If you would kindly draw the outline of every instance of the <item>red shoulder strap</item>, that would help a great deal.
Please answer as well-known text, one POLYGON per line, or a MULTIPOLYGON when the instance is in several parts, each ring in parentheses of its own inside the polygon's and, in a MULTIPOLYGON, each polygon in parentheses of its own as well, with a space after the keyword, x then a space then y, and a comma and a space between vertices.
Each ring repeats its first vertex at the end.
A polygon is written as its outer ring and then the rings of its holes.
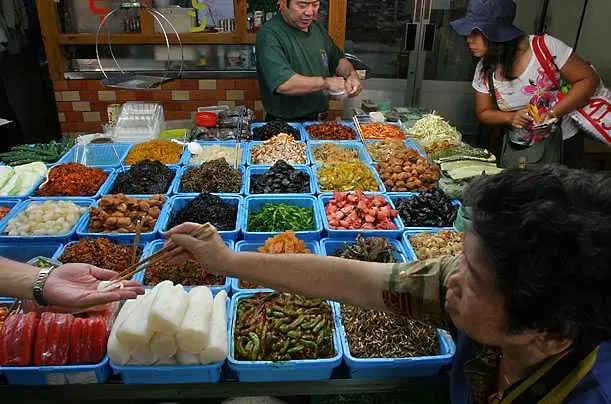
POLYGON ((559 70, 555 63, 554 59, 549 50, 542 35, 536 35, 533 40, 533 49, 534 53, 540 64, 546 73, 548 77, 554 84, 558 88, 560 88, 560 84, 557 79, 556 72, 559 70))

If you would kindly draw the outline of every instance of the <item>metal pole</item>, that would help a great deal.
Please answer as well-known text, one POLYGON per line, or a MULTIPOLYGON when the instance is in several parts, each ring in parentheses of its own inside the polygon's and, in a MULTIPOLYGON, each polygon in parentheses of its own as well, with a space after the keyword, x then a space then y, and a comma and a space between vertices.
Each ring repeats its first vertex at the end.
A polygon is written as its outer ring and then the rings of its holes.
POLYGON ((582 12, 578 29, 573 49, 574 49, 576 52, 579 41, 583 26, 586 12, 589 0, 585 0, 582 12))

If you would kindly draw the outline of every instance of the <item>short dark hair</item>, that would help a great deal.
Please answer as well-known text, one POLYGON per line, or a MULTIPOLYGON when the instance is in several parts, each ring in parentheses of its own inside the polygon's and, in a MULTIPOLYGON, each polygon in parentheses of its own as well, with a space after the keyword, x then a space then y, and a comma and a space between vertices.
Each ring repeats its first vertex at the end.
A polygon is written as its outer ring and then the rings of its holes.
POLYGON ((611 338, 611 175, 557 167, 546 167, 539 169, 509 169, 497 175, 475 179, 465 191, 464 204, 472 208, 472 231, 477 235, 487 263, 494 272, 496 286, 504 297, 510 334, 528 330, 547 332, 557 337, 585 338, 597 343, 611 338))

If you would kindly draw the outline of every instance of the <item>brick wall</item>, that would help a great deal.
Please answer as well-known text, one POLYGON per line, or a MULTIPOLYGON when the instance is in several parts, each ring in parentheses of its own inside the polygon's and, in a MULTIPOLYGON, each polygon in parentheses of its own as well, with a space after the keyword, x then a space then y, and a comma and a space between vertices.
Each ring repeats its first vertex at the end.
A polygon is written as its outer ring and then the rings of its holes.
MULTIPOLYGON (((245 105, 255 111, 257 120, 263 120, 264 112, 257 80, 195 80, 185 79, 166 83, 158 90, 129 90, 115 89, 103 86, 100 80, 71 80, 54 82, 55 97, 62 134, 74 134, 98 132, 102 130, 102 124, 108 122, 107 105, 129 101, 157 102, 163 104, 166 120, 190 119, 197 107, 215 105, 245 105)), ((342 114, 343 104, 338 101, 330 101, 330 118, 334 119, 342 114)))

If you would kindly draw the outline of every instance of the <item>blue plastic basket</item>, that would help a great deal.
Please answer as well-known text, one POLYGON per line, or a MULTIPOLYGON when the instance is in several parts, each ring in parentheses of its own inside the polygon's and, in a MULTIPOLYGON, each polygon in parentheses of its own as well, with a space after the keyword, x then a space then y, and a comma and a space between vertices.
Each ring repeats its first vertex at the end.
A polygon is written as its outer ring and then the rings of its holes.
MULTIPOLYGON (((404 144, 418 152, 422 157, 428 158, 428 156, 420 146, 412 140, 408 139, 403 141, 404 144)), ((374 163, 378 161, 379 160, 374 159, 367 149, 367 145, 374 143, 376 143, 381 141, 383 140, 367 140, 363 142, 364 147, 367 153, 370 157, 371 159, 374 163)))
POLYGON ((314 154, 314 150, 323 145, 327 143, 335 144, 337 146, 343 148, 356 150, 358 154, 358 159, 369 166, 373 161, 364 147, 362 143, 355 141, 343 141, 339 142, 335 141, 309 141, 308 144, 308 155, 312 165, 321 166, 323 162, 315 159, 314 154))
MULTIPOLYGON (((252 161, 252 151, 254 147, 257 147, 264 143, 260 141, 252 141, 247 143, 247 156, 246 165, 251 166, 269 166, 269 164, 257 164, 252 161)), ((305 163, 299 163, 287 162, 294 167, 303 166, 309 166, 311 163, 307 151, 307 146, 305 152, 305 163)), ((305 142, 299 142, 305 145, 305 142)))
MULTIPOLYGON (((237 144, 236 142, 231 143, 226 141, 198 141, 198 143, 204 148, 212 146, 219 146, 230 149, 235 149, 237 144)), ((188 148, 186 148, 180 160, 180 164, 184 166, 198 166, 202 163, 189 163, 192 155, 188 148)), ((238 166, 247 164, 246 163, 247 147, 247 143, 244 142, 240 142, 241 155, 238 161, 238 166)), ((231 161, 227 163, 229 163, 233 168, 235 162, 231 161)))
MULTIPOLYGON (((206 365, 158 365, 144 366, 120 365, 110 364, 114 372, 120 374, 125 384, 176 384, 199 383, 219 383, 222 377, 222 370, 225 360, 206 365)), ((228 298, 227 303, 227 326, 228 340, 230 335, 229 330, 230 321, 229 314, 232 299, 228 298)), ((215 296, 217 292, 212 291, 215 296)))
MULTIPOLYGON (((194 168, 194 166, 189 167, 181 167, 178 172, 176 179, 173 184, 172 194, 179 196, 189 196, 194 197, 200 194, 198 193, 189 193, 180 191, 180 187, 182 182, 182 178, 189 169, 194 168)), ((239 166, 238 170, 242 175, 242 185, 240 191, 237 193, 213 193, 214 195, 223 196, 236 196, 244 194, 246 189, 245 186, 246 185, 245 170, 246 170, 244 166, 239 166)))
POLYGON ((259 212, 264 205, 270 203, 283 203, 302 208, 310 208, 313 210, 315 230, 311 231, 297 231, 293 229, 286 229, 294 231, 297 237, 305 241, 319 240, 323 228, 316 198, 308 195, 298 196, 289 195, 279 196, 257 195, 252 195, 245 198, 244 203, 244 207, 240 221, 240 226, 244 235, 244 240, 265 240, 279 233, 276 232, 254 232, 248 231, 248 218, 251 213, 259 212))
MULTIPOLYGON (((79 238, 92 237, 105 237, 114 240, 126 240, 130 241, 134 239, 136 234, 134 233, 113 233, 109 232, 105 233, 99 233, 91 232, 88 230, 90 218, 90 213, 87 212, 78 226, 77 225, 76 233, 79 238)), ((160 228, 160 225, 164 218, 169 212, 170 198, 166 198, 156 223, 152 231, 141 233, 141 241, 151 241, 156 238, 160 228)), ((150 199, 150 197, 138 196, 132 196, 133 198, 140 199, 150 199)), ((96 201, 91 207, 98 207, 100 201, 96 201)))
POLYGON ((16 261, 25 263, 36 257, 41 256, 48 258, 53 258, 58 249, 62 248, 63 244, 60 242, 49 242, 51 241, 41 242, 36 241, 25 243, 16 240, 8 241, 1 240, 0 245, 0 256, 16 261))
MULTIPOLYGON (((445 230, 450 230, 454 228, 452 226, 444 227, 436 227, 416 226, 410 227, 406 226, 402 219, 399 217, 403 226, 404 230, 419 230, 421 231, 436 230, 440 229, 445 230)), ((400 199, 410 199, 419 195, 416 193, 388 193, 387 195, 396 206, 395 202, 400 199)), ((452 204, 460 207, 461 205, 460 200, 452 200, 452 204)))
POLYGON ((98 144, 76 145, 59 160, 58 163, 65 163, 74 162, 83 164, 91 167, 106 168, 113 168, 120 167, 132 146, 131 144, 125 144, 113 143, 111 144, 98 144))
MULTIPOLYGON (((335 256, 335 254, 338 250, 343 249, 346 245, 350 245, 354 244, 356 237, 346 239, 336 239, 326 238, 321 240, 320 243, 322 255, 327 256, 335 256)), ((395 249, 394 256, 398 263, 404 263, 409 262, 414 260, 410 255, 406 253, 403 246, 399 240, 387 239, 391 245, 392 244, 395 249)))
POLYGON ((337 322, 338 318, 335 312, 335 306, 332 302, 328 302, 331 306, 335 321, 335 330, 333 336, 333 340, 336 354, 333 358, 312 360, 296 360, 280 362, 266 361, 240 361, 235 359, 234 352, 234 344, 233 337, 238 305, 240 300, 253 296, 255 293, 246 293, 242 292, 233 296, 231 304, 230 315, 231 320, 230 327, 228 364, 230 369, 235 372, 239 381, 246 382, 302 381, 323 380, 331 378, 332 372, 342 363, 342 350, 339 336, 337 322))
MULTIPOLYGON (((166 215, 164 215, 159 224, 159 232, 163 238, 167 237, 167 233, 170 229, 167 227, 173 215, 185 208, 187 204, 197 197, 183 196, 173 196, 169 202, 169 207, 166 215)), ((234 229, 229 231, 218 231, 223 239, 228 240, 236 241, 239 235, 240 229, 240 216, 243 209, 243 200, 241 196, 219 196, 223 201, 232 205, 238 206, 236 220, 236 225, 234 229)))
MULTIPOLYGON (((288 124, 292 127, 298 130, 300 135, 300 139, 296 139, 305 142, 307 138, 307 133, 304 128, 302 124, 298 123, 289 122, 288 124)), ((257 128, 261 127, 267 124, 268 123, 262 122, 251 123, 250 135, 250 139, 254 139, 254 129, 257 128)))
MULTIPOLYGON (((354 141, 358 141, 359 137, 354 125, 352 122, 344 121, 338 121, 336 122, 351 129, 354 133, 354 138, 350 140, 341 140, 325 139, 337 142, 354 141)), ((304 122, 303 124, 306 134, 308 143, 312 141, 326 140, 324 139, 316 139, 311 137, 308 131, 309 126, 318 125, 324 123, 329 123, 327 122, 310 121, 308 122, 304 122)))
POLYGON ((84 200, 97 199, 108 192, 110 188, 111 183, 114 182, 114 169, 112 168, 101 169, 108 174, 106 179, 98 189, 94 195, 88 196, 38 196, 34 193, 38 190, 38 186, 31 195, 29 199, 40 201, 49 200, 84 200))
MULTIPOLYGON (((431 377, 438 374, 446 367, 450 366, 452 360, 455 353, 455 345, 449 333, 444 330, 438 329, 437 334, 440 350, 439 355, 405 358, 379 358, 363 359, 352 356, 343 324, 340 317, 338 329, 342 343, 344 360, 348 367, 350 377, 356 379, 377 379, 400 378, 431 377)), ((336 314, 341 317, 341 308, 339 304, 336 304, 336 314)))
MULTIPOLYGON (((70 240, 75 237, 77 229, 81 226, 88 216, 88 210, 86 210, 77 221, 70 231, 66 233, 58 235, 41 235, 19 236, 0 235, 0 240, 3 244, 9 241, 34 242, 64 242, 70 240)), ((33 200, 29 199, 22 202, 13 208, 11 212, 5 217, 6 219, 0 227, 0 233, 4 233, 9 221, 19 215, 29 206, 33 203, 43 203, 43 200, 33 200)), ((58 198, 53 201, 69 201, 80 207, 89 208, 95 203, 93 199, 82 199, 58 198)))
MULTIPOLYGON (((257 252, 259 247, 261 247, 264 245, 264 241, 248 241, 244 240, 239 242, 235 244, 235 251, 240 252, 257 252)), ((243 292, 251 292, 255 291, 258 292, 269 291, 273 290, 270 288, 246 289, 240 288, 240 280, 235 277, 232 281, 231 289, 233 294, 243 292)), ((313 254, 318 255, 323 255, 321 252, 321 247, 317 241, 305 241, 305 245, 313 254)))
MULTIPOLYGON (((101 195, 106 195, 111 194, 118 178, 119 174, 129 171, 128 167, 116 169, 112 178, 108 181, 108 185, 105 190, 105 192, 101 195)), ((168 166, 168 168, 174 172, 173 177, 166 191, 160 194, 167 196, 171 195, 175 185, 175 183, 179 178, 177 174, 181 168, 178 166, 168 166)), ((150 198, 153 194, 129 194, 129 196, 134 197, 143 197, 150 198)))
POLYGON ((411 243, 408 237, 415 235, 423 233, 438 233, 442 231, 450 231, 458 233, 454 228, 430 228, 426 229, 410 229, 405 231, 402 237, 402 242, 406 252, 414 257, 414 261, 419 259, 416 254, 416 252, 411 243))
MULTIPOLYGON (((333 194, 326 193, 318 196, 319 209, 324 228, 330 238, 347 238, 356 237, 356 235, 361 234, 367 236, 382 236, 390 238, 399 238, 404 230, 402 222, 398 216, 393 219, 393 223, 398 227, 393 230, 337 230, 330 227, 325 211, 326 206, 333 198, 333 194)), ((378 195, 383 196, 393 209, 395 208, 393 203, 385 194, 379 193, 365 193, 366 196, 373 196, 378 195)))
MULTIPOLYGON (((143 253, 142 258, 148 257, 155 253, 163 247, 166 241, 167 240, 155 240, 147 245, 143 253)), ((225 290, 229 294, 231 290, 232 279, 226 276, 224 285, 204 285, 209 287, 213 294, 217 293, 221 290, 225 290)), ((146 269, 134 275, 134 279, 139 281, 144 285, 145 277, 146 273, 146 269)), ((229 248, 233 250, 234 246, 233 241, 229 240, 224 242, 229 248)), ((200 285, 183 285, 185 290, 189 291, 192 287, 200 285)), ((153 286, 145 285, 147 288, 151 288, 153 286)))
POLYGON ((10 211, 22 201, 18 199, 0 199, 0 207, 4 208, 8 208, 10 209, 4 218, 0 219, 0 228, 1 228, 5 225, 6 221, 6 216, 7 216, 12 212, 10 211))
MULTIPOLYGON (((373 174, 377 182, 379 190, 375 191, 368 190, 364 192, 372 192, 385 193, 386 189, 384 185, 382 180, 373 165, 367 165, 367 166, 373 174)), ((330 193, 334 191, 328 190, 322 190, 318 180, 318 172, 322 166, 316 165, 312 167, 312 171, 314 172, 316 181, 315 180, 316 189, 316 193, 319 194, 330 193)))
MULTIPOLYGON (((247 168, 245 178, 244 190, 247 195, 263 195, 261 194, 253 194, 250 189, 251 185, 251 180, 253 175, 260 175, 264 174, 270 170, 271 166, 252 166, 247 168)), ((298 194, 289 194, 285 193, 277 194, 264 194, 267 195, 271 195, 275 196, 282 195, 314 195, 316 187, 314 175, 310 168, 302 166, 292 166, 298 171, 307 173, 309 177, 309 182, 310 192, 306 193, 298 194)))
POLYGON ((4 375, 8 383, 14 385, 52 385, 75 384, 99 384, 107 382, 112 372, 108 357, 106 356, 99 364, 84 365, 50 366, 4 367, 0 367, 0 373, 4 375))

